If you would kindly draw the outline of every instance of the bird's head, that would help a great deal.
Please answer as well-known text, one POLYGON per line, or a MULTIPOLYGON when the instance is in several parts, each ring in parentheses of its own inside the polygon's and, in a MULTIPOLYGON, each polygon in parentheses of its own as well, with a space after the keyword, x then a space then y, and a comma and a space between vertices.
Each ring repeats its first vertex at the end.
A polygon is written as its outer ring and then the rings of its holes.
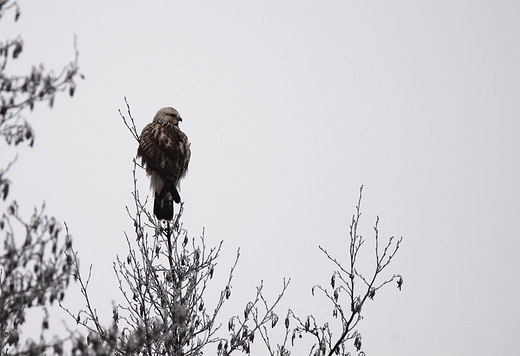
POLYGON ((160 122, 164 123, 169 122, 175 125, 176 126, 178 126, 179 121, 183 121, 179 114, 177 110, 172 107, 164 107, 159 110, 156 114, 153 120, 155 122, 160 122))

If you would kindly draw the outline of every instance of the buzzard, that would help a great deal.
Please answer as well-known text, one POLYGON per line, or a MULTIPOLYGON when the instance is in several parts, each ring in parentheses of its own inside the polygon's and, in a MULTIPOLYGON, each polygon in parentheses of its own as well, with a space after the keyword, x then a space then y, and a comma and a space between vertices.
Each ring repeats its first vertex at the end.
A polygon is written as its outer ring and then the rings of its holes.
POLYGON ((180 203, 180 196, 178 191, 180 179, 184 177, 187 172, 190 156, 190 144, 186 135, 179 129, 178 124, 182 119, 177 110, 171 107, 164 107, 157 112, 152 122, 145 126, 139 139, 139 146, 137 152, 137 157, 141 157, 141 161, 150 179, 151 188, 154 192, 154 214, 160 220, 173 220, 173 202, 180 203))

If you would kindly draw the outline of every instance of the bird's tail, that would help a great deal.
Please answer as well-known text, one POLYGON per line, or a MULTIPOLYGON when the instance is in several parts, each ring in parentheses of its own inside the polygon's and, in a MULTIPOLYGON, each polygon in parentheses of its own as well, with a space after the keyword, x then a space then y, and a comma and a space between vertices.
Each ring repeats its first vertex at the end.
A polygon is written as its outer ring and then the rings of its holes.
MULTIPOLYGON (((165 194, 162 198, 156 193, 154 200, 154 215, 160 220, 172 220, 174 211, 173 210, 173 203, 174 199, 170 193, 165 194)), ((180 202, 180 197, 179 200, 180 202)))

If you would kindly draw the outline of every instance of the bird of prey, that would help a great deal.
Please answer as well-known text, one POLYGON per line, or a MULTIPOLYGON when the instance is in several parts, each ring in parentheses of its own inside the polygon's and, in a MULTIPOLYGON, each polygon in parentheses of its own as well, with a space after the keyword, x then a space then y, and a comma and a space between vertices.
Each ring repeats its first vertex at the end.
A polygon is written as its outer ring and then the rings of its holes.
POLYGON ((141 157, 141 162, 146 171, 147 176, 149 176, 151 188, 154 192, 154 214, 160 220, 173 220, 173 202, 180 203, 179 186, 180 180, 184 177, 187 172, 191 153, 190 148, 190 144, 186 135, 179 129, 178 124, 182 119, 177 110, 171 107, 164 107, 157 112, 152 122, 145 126, 139 139, 139 146, 137 152, 137 157, 141 157))

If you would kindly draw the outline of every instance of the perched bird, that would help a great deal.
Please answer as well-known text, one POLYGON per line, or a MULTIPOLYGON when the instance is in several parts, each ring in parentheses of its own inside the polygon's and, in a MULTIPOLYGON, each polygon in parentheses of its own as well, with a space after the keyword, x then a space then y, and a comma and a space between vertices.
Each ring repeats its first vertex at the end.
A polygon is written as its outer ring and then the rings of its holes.
POLYGON ((139 146, 137 152, 137 157, 141 157, 141 162, 150 178, 150 182, 151 188, 154 192, 154 214, 160 220, 173 220, 173 202, 180 203, 179 186, 180 181, 187 173, 191 153, 190 148, 190 144, 186 135, 179 129, 178 124, 182 119, 177 110, 171 107, 164 107, 157 112, 152 122, 145 126, 139 138, 139 146))

